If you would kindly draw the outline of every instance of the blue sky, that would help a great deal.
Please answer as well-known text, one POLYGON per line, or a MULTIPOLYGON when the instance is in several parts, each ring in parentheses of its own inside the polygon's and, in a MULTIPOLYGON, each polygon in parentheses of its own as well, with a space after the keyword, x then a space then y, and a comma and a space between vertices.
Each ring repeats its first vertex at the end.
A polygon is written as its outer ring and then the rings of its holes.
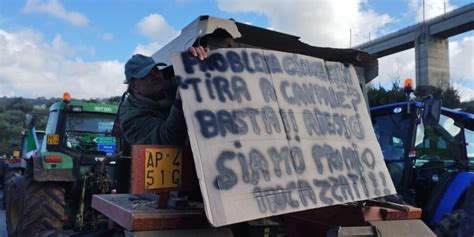
MULTIPOLYGON (((421 19, 422 0, 244 0, 240 1, 220 0, 180 0, 168 1, 146 0, 68 0, 0 0, 0 96, 21 96, 29 98, 38 96, 57 97, 67 90, 75 97, 84 98, 94 98, 120 95, 124 89, 123 82, 123 65, 133 53, 141 53, 150 55, 176 36, 183 27, 200 15, 211 15, 224 18, 233 18, 242 22, 300 36, 302 41, 318 46, 339 47, 349 47, 352 38, 352 45, 359 44, 377 37, 414 24, 421 19)), ((450 38, 451 78, 454 86, 460 90, 463 100, 474 99, 474 36, 473 31, 450 38)), ((414 50, 408 50, 397 54, 380 59, 380 76, 374 82, 383 86, 389 85, 394 77, 414 77, 414 50)), ((429 18, 443 13, 445 8, 449 10, 468 4, 473 4, 473 0, 425 0, 425 16, 429 18)))

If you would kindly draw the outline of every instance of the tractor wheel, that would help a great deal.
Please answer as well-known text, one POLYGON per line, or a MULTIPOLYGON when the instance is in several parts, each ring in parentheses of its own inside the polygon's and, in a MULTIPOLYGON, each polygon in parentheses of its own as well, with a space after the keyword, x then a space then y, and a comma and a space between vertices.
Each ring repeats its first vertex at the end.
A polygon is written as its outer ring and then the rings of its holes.
POLYGON ((6 200, 8 199, 8 195, 16 191, 10 191, 10 186, 13 185, 14 179, 17 177, 21 176, 21 170, 14 170, 10 171, 7 171, 7 172, 4 179, 3 192, 3 206, 6 210, 6 200))
POLYGON ((433 230, 437 236, 442 237, 457 237, 458 235, 459 230, 460 226, 460 222, 463 211, 461 210, 457 210, 450 213, 444 214, 444 215, 440 221, 434 225, 433 230))
POLYGON ((1 156, 0 158, 0 186, 3 186, 3 180, 5 176, 5 167, 6 169, 5 158, 4 160, 1 156))
POLYGON ((8 180, 14 177, 21 176, 22 174, 22 170, 20 169, 14 169, 10 170, 7 170, 5 173, 4 183, 5 185, 8 184, 8 180))
POLYGON ((6 207, 5 205, 6 213, 6 221, 8 236, 20 236, 18 232, 19 231, 22 203, 21 194, 21 190, 24 181, 23 177, 19 176, 10 180, 9 188, 8 190, 9 194, 7 195, 8 199, 6 201, 6 207))
POLYGON ((50 182, 38 182, 33 180, 33 173, 27 172, 24 177, 24 189, 23 187, 24 208, 22 209, 21 234, 28 237, 34 236, 38 233, 48 230, 61 230, 63 225, 65 201, 65 189, 60 183, 50 182))

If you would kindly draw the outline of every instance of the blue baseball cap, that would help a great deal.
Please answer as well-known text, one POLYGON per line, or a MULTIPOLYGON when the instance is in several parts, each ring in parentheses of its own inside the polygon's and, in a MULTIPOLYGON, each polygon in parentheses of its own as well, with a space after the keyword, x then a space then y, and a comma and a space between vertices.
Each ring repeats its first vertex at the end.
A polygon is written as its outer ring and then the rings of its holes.
POLYGON ((153 60, 153 58, 149 57, 139 54, 134 54, 131 59, 129 59, 125 66, 125 73, 126 79, 123 83, 128 84, 134 79, 139 79, 143 78, 154 68, 158 66, 166 66, 166 64, 162 63, 158 63, 153 60))

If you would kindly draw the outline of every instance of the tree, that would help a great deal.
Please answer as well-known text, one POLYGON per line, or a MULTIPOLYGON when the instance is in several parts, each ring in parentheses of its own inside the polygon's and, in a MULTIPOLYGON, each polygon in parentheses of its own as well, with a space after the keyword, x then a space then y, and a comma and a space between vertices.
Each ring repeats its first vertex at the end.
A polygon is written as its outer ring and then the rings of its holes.
MULTIPOLYGON (((459 92, 451 86, 445 90, 443 90, 440 88, 432 86, 418 86, 415 91, 416 96, 421 100, 427 96, 431 95, 435 98, 441 98, 443 107, 452 108, 460 108, 464 111, 474 113, 474 101, 460 103, 460 99, 459 92)), ((369 103, 371 107, 380 105, 393 103, 406 101, 407 99, 405 93, 400 85, 399 81, 394 80, 392 83, 392 87, 389 91, 379 85, 377 88, 372 85, 368 85, 368 91, 369 103)))
POLYGON ((380 85, 378 85, 378 88, 371 86, 368 87, 368 91, 369 105, 373 107, 374 106, 399 102, 405 101, 405 95, 402 88, 399 86, 399 82, 398 82, 394 80, 392 84, 392 88, 388 91, 380 85))
POLYGON ((18 97, 14 98, 7 108, 8 109, 16 109, 21 111, 24 113, 26 113, 32 110, 33 109, 33 105, 28 101, 24 99, 21 97, 18 97))
POLYGON ((459 95, 458 91, 453 88, 454 87, 450 87, 448 88, 442 92, 442 96, 443 106, 451 108, 461 108, 460 96, 459 95))
POLYGON ((473 100, 466 102, 462 102, 461 105, 462 110, 470 113, 474 113, 474 100, 473 100))
POLYGON ((442 98, 442 92, 443 92, 441 88, 427 85, 428 86, 417 86, 415 92, 418 98, 423 98, 429 95, 431 95, 435 98, 442 98))

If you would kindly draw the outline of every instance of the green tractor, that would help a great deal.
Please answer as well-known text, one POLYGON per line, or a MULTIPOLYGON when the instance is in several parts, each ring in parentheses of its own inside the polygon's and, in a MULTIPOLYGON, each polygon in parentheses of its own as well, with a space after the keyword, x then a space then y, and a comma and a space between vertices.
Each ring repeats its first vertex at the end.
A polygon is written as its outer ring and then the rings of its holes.
POLYGON ((117 153, 120 149, 117 138, 112 135, 112 130, 117 109, 117 105, 111 105, 71 101, 69 94, 65 93, 63 100, 55 103, 51 106, 45 132, 45 137, 38 153, 27 161, 27 167, 23 176, 14 178, 11 188, 6 210, 7 227, 9 236, 44 236, 55 235, 60 232, 95 231, 107 224, 107 219, 90 208, 92 194, 113 193, 127 191, 128 172, 119 172, 125 167, 129 167, 128 159, 120 159, 117 153))

